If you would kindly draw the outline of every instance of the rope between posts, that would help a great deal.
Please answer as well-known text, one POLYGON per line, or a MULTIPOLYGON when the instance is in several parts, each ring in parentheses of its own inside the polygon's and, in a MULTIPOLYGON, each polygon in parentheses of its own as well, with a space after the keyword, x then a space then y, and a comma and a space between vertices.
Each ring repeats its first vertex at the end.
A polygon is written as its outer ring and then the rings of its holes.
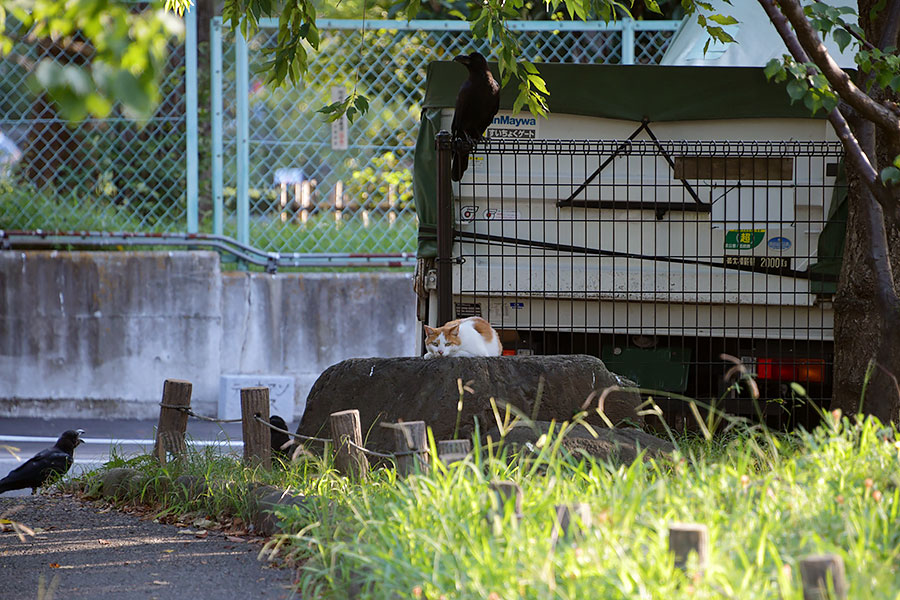
POLYGON ((285 434, 293 438, 308 441, 313 441, 323 443, 331 443, 332 439, 313 437, 291 432, 273 425, 258 415, 254 415, 254 419, 263 424, 272 430, 285 434))
POLYGON ((180 411, 185 413, 192 417, 205 421, 219 423, 230 423, 241 422, 243 419, 222 419, 214 418, 198 414, 193 411, 189 408, 184 406, 161 403, 158 405, 164 408, 166 408, 180 411))
POLYGON ((409 456, 427 453, 427 450, 413 450, 391 453, 382 453, 370 450, 357 444, 348 438, 347 441, 348 445, 366 454, 382 458, 386 458, 390 459, 402 456, 409 456))
MULTIPOLYGON (((355 443, 351 439, 346 439, 348 445, 368 455, 384 458, 391 459, 402 456, 408 456, 421 454, 429 452, 426 450, 415 450, 393 453, 382 453, 368 449, 355 443)), ((254 415, 254 419, 266 426, 270 429, 287 435, 293 438, 298 439, 323 443, 333 443, 332 439, 307 436, 291 432, 273 425, 258 415, 254 415)))

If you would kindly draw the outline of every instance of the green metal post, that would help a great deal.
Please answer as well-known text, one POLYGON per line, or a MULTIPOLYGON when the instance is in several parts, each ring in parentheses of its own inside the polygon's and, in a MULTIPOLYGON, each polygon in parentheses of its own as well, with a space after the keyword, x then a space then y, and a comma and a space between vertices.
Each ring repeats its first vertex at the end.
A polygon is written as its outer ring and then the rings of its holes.
POLYGON ((249 82, 248 49, 247 42, 239 28, 235 33, 236 37, 236 95, 237 119, 237 238, 240 243, 250 244, 249 235, 249 82))
POLYGON ((197 88, 198 80, 197 55, 197 6, 193 6, 185 12, 185 19, 186 35, 185 39, 186 97, 186 191, 187 201, 187 233, 198 233, 198 209, 199 195, 198 180, 199 176, 198 153, 198 92, 197 88))
POLYGON ((213 233, 217 235, 224 235, 223 168, 223 88, 222 33, 222 20, 218 17, 211 20, 210 30, 211 76, 211 91, 212 115, 211 124, 212 146, 212 185, 213 207, 213 233))

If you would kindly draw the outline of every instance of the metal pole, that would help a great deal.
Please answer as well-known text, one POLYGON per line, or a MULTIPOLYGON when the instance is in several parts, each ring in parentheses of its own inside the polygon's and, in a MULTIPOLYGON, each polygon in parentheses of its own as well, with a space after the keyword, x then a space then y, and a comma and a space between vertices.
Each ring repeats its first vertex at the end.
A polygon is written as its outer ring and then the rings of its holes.
POLYGON ((211 121, 212 149, 212 189, 214 214, 213 221, 213 231, 215 235, 224 235, 223 224, 224 217, 223 212, 223 100, 222 33, 222 23, 221 18, 213 18, 210 25, 211 65, 212 76, 211 89, 212 117, 211 121))
POLYGON ((622 64, 630 65, 635 63, 635 21, 628 19, 622 19, 622 64))
POLYGON ((197 6, 193 6, 185 12, 185 25, 186 29, 185 46, 186 90, 186 173, 187 227, 188 233, 198 233, 198 213, 199 191, 198 180, 199 176, 198 155, 198 91, 197 40, 197 6))
POLYGON ((438 318, 438 324, 442 325, 452 319, 452 211, 451 158, 452 140, 450 132, 440 131, 436 136, 437 160, 437 236, 438 254, 436 262, 437 274, 438 318))
POLYGON ((247 41, 239 28, 235 33, 236 37, 236 95, 237 117, 237 217, 238 225, 237 238, 240 243, 249 244, 249 83, 248 50, 247 41))

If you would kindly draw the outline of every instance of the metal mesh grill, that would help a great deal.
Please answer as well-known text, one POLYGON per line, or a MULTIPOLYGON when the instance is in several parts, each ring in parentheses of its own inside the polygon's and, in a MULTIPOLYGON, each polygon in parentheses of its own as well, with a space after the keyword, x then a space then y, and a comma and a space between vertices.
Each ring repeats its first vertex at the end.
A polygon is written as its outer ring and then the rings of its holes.
POLYGON ((687 407, 678 397, 682 395, 775 425, 811 424, 817 421, 816 406, 831 396, 833 356, 833 312, 832 307, 845 215, 846 184, 842 175, 840 143, 812 142, 490 141, 478 147, 472 169, 454 193, 453 318, 478 314, 497 327, 509 352, 550 354, 585 353, 601 357, 611 370, 633 379, 661 404, 672 425, 682 423, 687 407), (762 400, 752 399, 751 385, 722 354, 740 361, 754 378, 762 400))
MULTIPOLYGON (((379 253, 414 251, 417 225, 412 198, 412 162, 427 64, 435 60, 448 60, 460 53, 477 49, 491 57, 491 48, 484 42, 473 42, 467 29, 460 32, 459 23, 431 22, 375 24, 362 36, 358 24, 323 23, 320 50, 310 55, 311 63, 305 85, 290 89, 268 90, 256 70, 264 59, 261 50, 272 46, 277 31, 264 21, 262 31, 248 43, 250 74, 248 243, 270 251, 379 253), (332 150, 332 128, 315 109, 331 102, 332 86, 349 87, 353 85, 372 102, 369 113, 348 126, 348 149, 332 150)), ((621 63, 623 59, 623 31, 590 29, 558 31, 559 23, 528 23, 530 30, 520 32, 525 57, 537 62, 621 63)), ((224 118, 223 233, 239 238, 238 224, 237 117, 234 43, 225 36, 223 79, 224 118)), ((639 62, 658 62, 674 30, 667 21, 665 31, 636 31, 634 37, 650 47, 634 49, 639 62)))
POLYGON ((181 44, 171 46, 169 64, 161 85, 162 102, 151 119, 138 123, 123 117, 117 107, 109 118, 86 120, 70 126, 56 111, 46 96, 30 85, 29 75, 40 61, 51 60, 61 64, 81 64, 83 57, 47 41, 36 43, 17 42, 12 52, 0 61, 0 210, 0 230, 60 230, 141 231, 184 231, 186 208, 184 155, 186 145, 184 70, 184 50, 181 44))

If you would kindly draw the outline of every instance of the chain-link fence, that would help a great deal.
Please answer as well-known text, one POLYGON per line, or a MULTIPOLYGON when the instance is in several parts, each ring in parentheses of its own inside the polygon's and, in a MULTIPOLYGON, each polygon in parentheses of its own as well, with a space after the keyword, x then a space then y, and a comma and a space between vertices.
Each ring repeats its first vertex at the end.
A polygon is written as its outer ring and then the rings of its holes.
MULTIPOLYGON (((245 252, 271 251, 325 254, 376 254, 414 251, 417 225, 412 200, 412 162, 427 64, 476 49, 493 56, 486 42, 473 42, 465 21, 320 21, 322 36, 319 52, 311 52, 309 71, 301 85, 274 89, 263 84, 263 50, 273 44, 278 22, 263 19, 260 33, 247 42, 223 31, 221 20, 213 20, 211 32, 211 131, 191 123, 193 82, 204 79, 205 64, 196 72, 189 58, 196 54, 191 42, 172 41, 160 106, 150 119, 136 124, 115 108, 111 116, 69 125, 28 77, 42 59, 63 65, 83 64, 82 45, 48 41, 19 41, 0 63, 0 230, 10 231, 159 233, 174 234, 197 231, 228 236, 243 243, 245 252), (350 123, 329 124, 317 110, 355 89, 370 98, 370 112, 350 123), (198 169, 189 162, 198 138, 202 165, 211 164, 211 186, 194 193, 198 169)), ((622 21, 617 23, 518 22, 524 56, 536 62, 657 63, 679 23, 622 21)), ((81 235, 81 242, 89 243, 93 236, 81 235)), ((137 239, 120 235, 123 244, 137 239)))
MULTIPOLYGON (((320 51, 310 54, 310 68, 303 85, 275 90, 263 85, 265 74, 259 72, 265 49, 272 46, 277 34, 277 22, 263 19, 260 32, 246 43, 222 32, 221 24, 214 21, 212 37, 214 66, 219 46, 222 69, 213 68, 214 156, 223 156, 221 167, 213 167, 216 232, 263 249, 284 252, 361 253, 414 252, 417 226, 412 197, 412 162, 427 64, 477 49, 490 58, 494 55, 486 41, 473 42, 467 23, 459 21, 373 21, 322 21, 320 51), (369 113, 351 123, 329 124, 316 110, 355 90, 371 99, 369 113), (216 94, 221 98, 221 110, 216 109, 216 94)), ((521 22, 512 24, 520 31, 524 57, 536 62, 618 63, 658 63, 679 22, 665 21, 623 23, 521 22)))
POLYGON ((59 115, 49 98, 29 78, 41 61, 50 60, 62 65, 82 65, 87 59, 90 45, 70 40, 49 40, 29 41, 25 38, 0 60, 0 230, 163 232, 185 230, 187 205, 185 149, 186 143, 185 47, 180 41, 171 41, 168 67, 161 83, 161 103, 152 117, 139 123, 124 116, 117 106, 108 118, 91 118, 72 125, 59 115))

